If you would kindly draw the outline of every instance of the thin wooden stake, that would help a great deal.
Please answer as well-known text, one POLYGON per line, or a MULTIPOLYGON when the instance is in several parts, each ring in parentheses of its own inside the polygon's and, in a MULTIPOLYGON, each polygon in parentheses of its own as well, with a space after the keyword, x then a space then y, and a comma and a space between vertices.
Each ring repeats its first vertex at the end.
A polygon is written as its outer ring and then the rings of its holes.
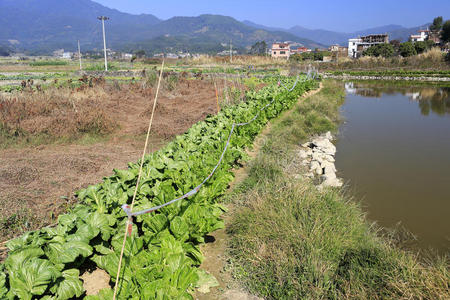
MULTIPOLYGON (((152 112, 148 128, 145 144, 141 160, 138 178, 133 196, 132 202, 130 207, 130 211, 132 211, 134 206, 138 188, 141 178, 144 161, 149 139, 151 129, 158 97, 164 65, 164 60, 163 60, 159 78, 157 89, 152 110, 152 112)), ((113 300, 117 299, 116 298, 121 267, 126 242, 129 226, 132 226, 131 219, 132 218, 128 218, 125 228, 123 243, 119 260, 118 268, 115 285, 114 290, 113 300)))
POLYGON ((213 81, 215 89, 216 96, 217 108, 217 113, 221 112, 220 111, 219 98, 217 85, 215 80, 213 76, 213 81))

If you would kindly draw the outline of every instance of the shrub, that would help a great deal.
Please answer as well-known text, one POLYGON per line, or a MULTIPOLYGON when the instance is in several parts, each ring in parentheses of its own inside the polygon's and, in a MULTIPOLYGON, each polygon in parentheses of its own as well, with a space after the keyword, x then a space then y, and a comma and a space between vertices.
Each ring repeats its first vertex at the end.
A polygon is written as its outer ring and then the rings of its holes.
POLYGON ((302 55, 301 55, 297 53, 295 54, 290 56, 290 60, 294 62, 301 62, 303 59, 302 55))
POLYGON ((429 49, 427 42, 421 41, 419 41, 414 43, 414 47, 418 55, 419 54, 423 53, 428 49, 429 49))
POLYGON ((323 61, 324 54, 321 52, 315 52, 313 56, 315 61, 323 61))
POLYGON ((373 56, 377 57, 381 56, 386 58, 389 57, 393 56, 394 52, 394 48, 392 44, 383 43, 385 44, 381 44, 369 47, 368 49, 364 50, 363 55, 366 56, 373 56))
POLYGON ((412 56, 417 54, 416 50, 413 44, 414 43, 408 42, 404 42, 406 43, 402 43, 399 48, 400 55, 404 57, 412 56))

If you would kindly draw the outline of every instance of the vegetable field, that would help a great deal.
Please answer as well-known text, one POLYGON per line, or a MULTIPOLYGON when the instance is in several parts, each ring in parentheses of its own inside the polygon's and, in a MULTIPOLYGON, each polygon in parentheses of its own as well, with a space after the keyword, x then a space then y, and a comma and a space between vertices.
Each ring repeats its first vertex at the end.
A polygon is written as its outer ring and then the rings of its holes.
MULTIPOLYGON (((316 82, 310 80, 298 82, 293 90, 289 91, 277 83, 277 78, 265 78, 267 85, 258 91, 247 92, 245 102, 223 108, 219 114, 209 117, 193 126, 183 135, 177 137, 163 149, 146 156, 136 199, 135 211, 159 205, 181 196, 195 188, 211 173, 224 149, 233 123, 246 123, 260 112, 256 120, 248 125, 236 128, 222 162, 215 173, 195 195, 151 213, 138 216, 133 220, 133 229, 126 242, 122 269, 119 279, 118 299, 193 299, 192 294, 195 288, 206 285, 214 279, 198 267, 203 259, 199 246, 207 234, 225 226, 220 217, 225 208, 220 203, 220 198, 226 191, 233 178, 232 168, 246 158, 245 148, 250 145, 267 122, 292 106, 301 94, 316 87, 316 82)), ((104 289, 97 295, 86 296, 80 275, 89 270, 100 268, 110 274, 112 286, 115 280, 127 216, 120 206, 131 202, 141 162, 130 163, 127 170, 114 170, 114 175, 105 179, 100 183, 77 192, 80 204, 67 214, 58 216, 58 225, 27 233, 8 243, 9 255, 0 269, 0 299, 70 299, 74 298, 97 299, 112 299, 113 289, 104 289)), ((284 84, 288 87, 293 86, 295 79, 285 77, 284 84)))

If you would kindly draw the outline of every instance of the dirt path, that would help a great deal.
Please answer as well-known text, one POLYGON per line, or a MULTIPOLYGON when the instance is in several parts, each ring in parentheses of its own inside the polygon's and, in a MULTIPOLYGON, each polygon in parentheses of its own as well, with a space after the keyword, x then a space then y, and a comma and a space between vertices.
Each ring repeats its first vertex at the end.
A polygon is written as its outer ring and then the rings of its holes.
MULTIPOLYGON (((108 85, 70 94, 77 105, 77 99, 100 99, 100 109, 119 124, 118 129, 105 139, 88 144, 79 143, 42 145, 34 147, 0 149, 0 241, 6 240, 26 231, 38 228, 55 222, 58 214, 67 210, 76 200, 72 194, 77 190, 98 183, 103 177, 113 175, 112 169, 126 169, 128 162, 135 162, 140 158, 145 140, 144 134, 147 128, 154 94, 153 88, 143 88, 141 84, 123 86, 119 89, 108 85)), ((149 148, 150 152, 158 150, 173 137, 183 133, 195 123, 216 112, 216 102, 214 86, 210 81, 181 79, 173 91, 165 88, 161 91, 153 124, 153 134, 149 148)))
MULTIPOLYGON (((202 253, 206 258, 200 267, 215 277, 219 281, 219 286, 211 289, 210 293, 204 294, 197 292, 195 299, 200 300, 260 300, 261 298, 255 296, 247 293, 243 289, 239 284, 233 280, 229 264, 227 262, 227 249, 230 238, 226 230, 227 226, 232 220, 235 207, 232 203, 226 205, 229 211, 223 215, 225 224, 225 228, 212 233, 210 237, 210 242, 202 245, 201 249, 202 253)), ((251 150, 247 151, 251 158, 255 158, 271 130, 271 123, 269 122, 261 133, 257 137, 251 150)), ((235 170, 235 179, 230 186, 229 193, 247 178, 247 172, 249 171, 248 164, 242 168, 235 170)), ((300 97, 299 101, 303 100, 319 92, 322 88, 322 83, 319 88, 309 92, 300 97)), ((289 111, 283 113, 280 117, 280 119, 290 114, 295 107, 289 111)))

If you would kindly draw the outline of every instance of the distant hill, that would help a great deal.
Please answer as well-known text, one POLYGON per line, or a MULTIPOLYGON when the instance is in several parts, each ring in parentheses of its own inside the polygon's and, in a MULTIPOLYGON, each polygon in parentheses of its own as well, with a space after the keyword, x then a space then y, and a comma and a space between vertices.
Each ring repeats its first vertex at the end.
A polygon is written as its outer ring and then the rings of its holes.
POLYGON ((90 0, 0 0, 0 44, 13 43, 17 50, 39 53, 47 53, 59 48, 63 48, 69 51, 75 51, 78 38, 84 50, 92 50, 96 48, 102 48, 102 37, 100 21, 96 18, 102 14, 111 18, 106 22, 107 40, 108 47, 120 50, 133 50, 137 48, 153 52, 183 50, 198 52, 224 50, 221 44, 228 43, 231 39, 236 48, 243 48, 251 46, 255 42, 263 40, 270 43, 276 41, 294 41, 312 48, 324 46, 321 44, 285 31, 271 31, 249 26, 230 17, 215 15, 203 15, 196 17, 176 17, 163 21, 150 14, 134 15, 111 9, 90 0))
POLYGON ((292 41, 300 43, 308 47, 324 47, 321 44, 308 39, 305 39, 283 31, 271 31, 255 28, 244 24, 230 17, 218 15, 203 15, 196 17, 175 17, 165 21, 161 22, 145 31, 143 35, 151 39, 137 44, 141 47, 150 49, 154 51, 161 51, 165 48, 173 48, 173 50, 199 51, 198 45, 203 44, 212 51, 225 49, 221 44, 228 44, 231 40, 235 48, 241 48, 248 47, 259 41, 263 40, 269 43, 280 41, 292 41))
POLYGON ((89 0, 0 0, 0 41, 16 40, 20 43, 15 46, 24 49, 48 49, 63 48, 74 49, 77 39, 81 41, 82 45, 90 48, 101 47, 101 27, 97 17, 103 15, 112 18, 107 22, 108 42, 112 44, 120 43, 127 38, 130 32, 140 32, 160 22, 158 18, 149 14, 133 15, 124 13, 108 8, 89 0))
MULTIPOLYGON (((300 37, 313 40, 325 45, 330 45, 334 44, 347 45, 349 37, 350 38, 372 34, 384 33, 388 33, 390 37, 390 40, 397 39, 401 41, 407 41, 410 35, 415 33, 422 28, 426 28, 429 24, 424 25, 411 28, 407 28, 399 25, 389 25, 362 30, 350 33, 338 32, 320 29, 309 29, 298 25, 288 29, 282 29, 278 28, 277 30, 285 31, 300 37)), ((264 28, 271 29, 268 27, 254 23, 250 21, 244 21, 246 24, 255 28, 264 28)))
POLYGON ((318 41, 323 44, 328 45, 337 44, 341 44, 349 38, 350 34, 319 29, 309 29, 299 26, 295 26, 285 31, 298 36, 304 36, 309 38, 314 37, 318 41))

